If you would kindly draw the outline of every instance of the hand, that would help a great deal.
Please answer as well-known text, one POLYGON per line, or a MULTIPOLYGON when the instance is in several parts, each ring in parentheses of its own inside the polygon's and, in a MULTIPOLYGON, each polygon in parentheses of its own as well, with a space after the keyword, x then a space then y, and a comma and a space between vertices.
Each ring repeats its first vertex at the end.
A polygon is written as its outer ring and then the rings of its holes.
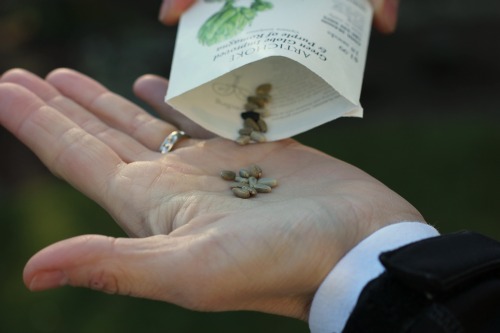
MULTIPOLYGON (((374 9, 374 25, 381 33, 393 33, 396 27, 399 4, 399 0, 369 0, 374 9)), ((177 23, 181 14, 191 6, 196 0, 163 0, 159 16, 160 21, 167 25, 172 25, 177 23)))
POLYGON ((399 0, 369 0, 372 5, 374 9, 374 14, 373 23, 375 27, 379 32, 384 33, 391 33, 395 31, 397 23, 399 4, 399 0))
MULTIPOLYGON (((44 80, 23 70, 10 70, 0 79, 0 123, 28 146, 54 174, 64 179, 104 207, 132 238, 114 238, 96 235, 86 235, 62 241, 42 250, 29 260, 24 270, 24 281, 31 290, 41 290, 66 285, 87 287, 107 292, 167 301, 190 309, 212 311, 235 310, 254 310, 306 319, 313 296, 325 276, 344 254, 369 234, 388 224, 404 220, 422 220, 420 214, 402 198, 363 171, 292 140, 242 146, 221 138, 203 139, 194 138, 180 142, 173 151, 165 155, 158 153, 157 148, 167 134, 176 129, 172 124, 156 119, 130 102, 112 93, 91 79, 71 70, 61 69, 53 72, 44 80), (262 167, 266 176, 278 179, 280 183, 270 194, 262 194, 250 199, 240 199, 233 196, 226 182, 218 176, 221 169, 237 170, 254 162, 262 167)), ((136 82, 135 90, 151 104, 168 111, 163 102, 163 94, 154 97, 154 91, 164 91, 166 80, 148 76, 136 82), (149 96, 145 89, 149 87, 153 92, 149 96)))

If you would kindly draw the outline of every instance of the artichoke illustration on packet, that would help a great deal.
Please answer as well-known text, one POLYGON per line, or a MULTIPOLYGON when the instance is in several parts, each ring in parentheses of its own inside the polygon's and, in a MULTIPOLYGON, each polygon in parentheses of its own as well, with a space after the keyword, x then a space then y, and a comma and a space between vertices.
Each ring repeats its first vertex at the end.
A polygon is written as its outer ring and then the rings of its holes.
POLYGON ((250 24, 259 12, 271 9, 274 6, 268 1, 258 0, 254 0, 250 6, 251 7, 235 6, 235 0, 204 0, 207 2, 218 2, 225 1, 224 5, 221 10, 220 10, 207 19, 198 31, 198 40, 202 45, 211 46, 235 36, 241 32, 244 28, 250 24))

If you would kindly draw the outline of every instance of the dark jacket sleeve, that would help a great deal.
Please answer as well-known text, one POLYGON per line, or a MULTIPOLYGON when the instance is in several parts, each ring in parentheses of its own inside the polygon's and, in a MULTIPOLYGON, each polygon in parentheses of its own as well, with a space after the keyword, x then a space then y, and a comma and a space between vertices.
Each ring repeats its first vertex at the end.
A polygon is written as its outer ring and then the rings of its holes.
POLYGON ((389 252, 381 253, 380 260, 386 269, 385 272, 365 286, 342 333, 392 333, 460 333, 464 332, 483 333, 500 333, 500 242, 473 232, 460 232, 426 239, 389 252))

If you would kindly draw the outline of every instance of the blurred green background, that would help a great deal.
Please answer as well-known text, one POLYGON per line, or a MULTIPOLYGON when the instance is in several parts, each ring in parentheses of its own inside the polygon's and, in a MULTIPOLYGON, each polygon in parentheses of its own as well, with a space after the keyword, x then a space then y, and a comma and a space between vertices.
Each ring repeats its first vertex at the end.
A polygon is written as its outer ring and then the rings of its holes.
MULTIPOLYGON (((298 136, 298 140, 358 166, 379 179, 414 204, 429 222, 444 232, 466 229, 478 231, 500 240, 499 199, 500 179, 500 6, 497 0, 403 0, 398 33, 388 37, 373 31, 368 58, 362 97, 365 119, 340 119, 298 136)), ((86 233, 125 236, 103 210, 64 183, 54 178, 26 148, 4 129, 0 129, 1 160, 0 167, 0 220, 3 237, 0 246, 0 332, 199 332, 308 332, 307 324, 291 319, 248 312, 220 313, 195 313, 166 303, 103 294, 85 289, 67 288, 37 293, 30 293, 21 282, 24 263, 37 251, 59 240, 86 233)), ((43 76, 56 67, 71 67, 92 76, 113 90, 138 102, 131 93, 131 86, 135 78, 147 72, 168 76, 176 28, 162 26, 156 19, 160 1, 32 0, 0 0, 0 73, 12 67, 23 67, 43 76)))

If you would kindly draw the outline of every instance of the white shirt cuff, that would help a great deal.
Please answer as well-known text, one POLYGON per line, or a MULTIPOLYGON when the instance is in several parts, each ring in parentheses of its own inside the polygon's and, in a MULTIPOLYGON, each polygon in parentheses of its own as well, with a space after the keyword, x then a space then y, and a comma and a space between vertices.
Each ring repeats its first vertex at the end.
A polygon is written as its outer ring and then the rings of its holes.
POLYGON ((436 229, 426 224, 418 222, 400 222, 380 229, 366 238, 346 254, 334 267, 322 283, 315 295, 312 303, 309 318, 309 326, 312 333, 341 333, 354 307, 361 292, 368 282, 381 274, 385 270, 377 258, 383 252, 392 250, 413 242, 439 235, 436 229))

